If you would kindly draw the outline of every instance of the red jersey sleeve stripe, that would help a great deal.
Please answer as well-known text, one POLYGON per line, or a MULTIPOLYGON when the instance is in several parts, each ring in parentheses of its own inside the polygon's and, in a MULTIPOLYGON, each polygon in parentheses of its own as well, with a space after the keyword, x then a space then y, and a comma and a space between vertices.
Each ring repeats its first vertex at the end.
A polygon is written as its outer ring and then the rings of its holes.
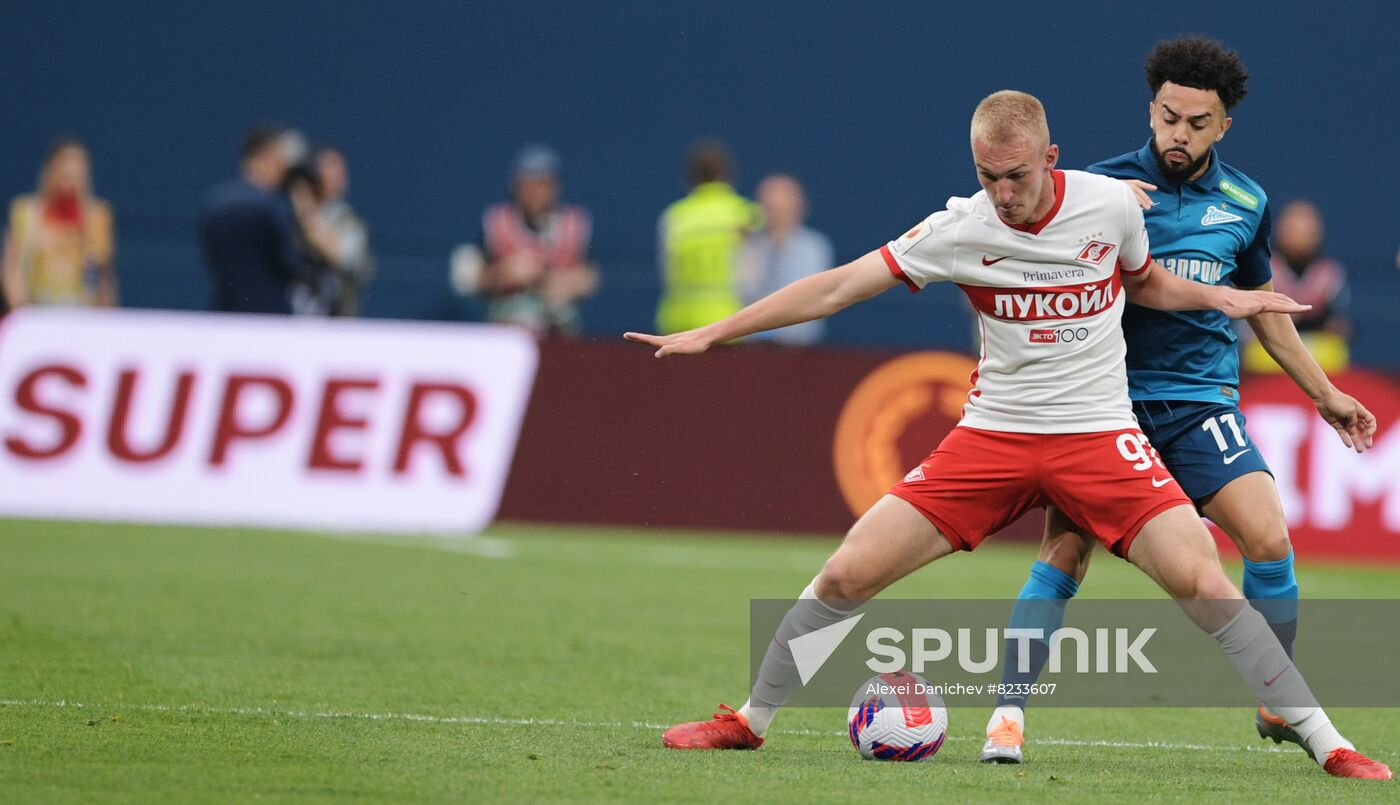
POLYGON ((1136 269, 1129 269, 1120 262, 1120 268, 1122 268, 1123 272, 1135 276, 1140 274, 1148 268, 1152 261, 1152 255, 1149 253, 1141 266, 1136 269))
POLYGON ((920 289, 903 271, 887 245, 881 247, 880 252, 891 274, 904 283, 910 289, 911 293, 917 293, 920 289))

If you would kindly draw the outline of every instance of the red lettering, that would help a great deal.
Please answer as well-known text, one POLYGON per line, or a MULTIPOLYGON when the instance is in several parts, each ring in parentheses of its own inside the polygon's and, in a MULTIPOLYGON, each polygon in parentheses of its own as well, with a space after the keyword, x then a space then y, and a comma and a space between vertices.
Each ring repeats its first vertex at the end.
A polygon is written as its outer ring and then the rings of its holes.
POLYGON ((156 461, 167 455, 179 442, 182 435, 188 406, 195 377, 192 371, 181 372, 178 378, 170 413, 163 436, 154 448, 141 453, 131 446, 126 433, 138 372, 135 368, 126 368, 120 373, 107 435, 108 448, 112 455, 120 460, 133 463, 142 463, 156 461))
POLYGON ((444 465, 449 473, 456 476, 465 476, 465 469, 459 455, 457 443, 469 428, 474 418, 477 406, 475 395, 468 389, 459 385, 447 383, 416 383, 411 389, 393 472, 400 475, 407 472, 410 456, 415 446, 421 442, 427 442, 437 447, 442 456, 444 465), (454 425, 436 433, 429 431, 426 425, 420 421, 425 401, 432 395, 443 395, 452 397, 457 401, 460 413, 454 425))
POLYGON ((362 457, 344 457, 333 454, 330 444, 331 435, 338 430, 364 430, 369 424, 368 418, 348 418, 339 409, 337 400, 341 393, 351 389, 372 390, 379 388, 379 381, 372 379, 332 379, 327 380, 324 388, 319 415, 307 467, 314 470, 350 471, 355 472, 360 470, 363 464, 362 457))
POLYGON ((289 384, 283 378, 267 375, 247 375, 235 374, 228 377, 226 384, 209 460, 211 466, 220 466, 225 463, 230 445, 235 441, 265 438, 277 432, 288 420, 292 411, 293 393, 289 384), (238 416, 238 404, 244 390, 256 386, 262 386, 272 391, 278 399, 278 410, 268 422, 259 425, 252 425, 242 422, 238 416))
POLYGON ((61 435, 55 443, 47 447, 36 447, 21 436, 13 433, 5 439, 6 448, 17 457, 37 460, 53 458, 62 454, 74 446, 80 437, 82 426, 80 418, 72 412, 46 406, 37 398, 36 389, 41 381, 50 376, 54 376, 77 388, 85 388, 88 380, 79 369, 66 365, 50 365, 38 368, 25 375, 16 388, 15 402, 21 410, 37 415, 54 419, 62 430, 61 435))

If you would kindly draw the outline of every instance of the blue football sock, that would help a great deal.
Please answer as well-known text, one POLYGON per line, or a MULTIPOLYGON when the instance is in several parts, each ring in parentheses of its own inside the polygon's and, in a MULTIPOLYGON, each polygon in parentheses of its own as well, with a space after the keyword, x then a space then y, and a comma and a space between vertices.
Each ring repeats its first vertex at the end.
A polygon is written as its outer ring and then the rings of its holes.
POLYGON ((1285 558, 1269 562, 1254 562, 1244 559, 1243 594, 1264 617, 1291 659, 1297 629, 1299 592, 1294 572, 1294 558, 1291 550, 1285 558))
POLYGON ((1037 628, 1043 630, 1046 640, 1021 641, 1007 638, 1001 683, 1012 692, 1004 691, 997 696, 996 706, 1010 705, 1025 708, 1027 697, 1024 686, 1035 682, 1049 658, 1049 636, 1063 624, 1066 602, 1077 593, 1078 585, 1071 576, 1045 562, 1037 561, 1032 565, 1029 577, 1020 592, 1008 623, 1008 628, 1037 628), (1018 670, 1021 659, 1018 644, 1025 641, 1029 652, 1026 671, 1018 670))

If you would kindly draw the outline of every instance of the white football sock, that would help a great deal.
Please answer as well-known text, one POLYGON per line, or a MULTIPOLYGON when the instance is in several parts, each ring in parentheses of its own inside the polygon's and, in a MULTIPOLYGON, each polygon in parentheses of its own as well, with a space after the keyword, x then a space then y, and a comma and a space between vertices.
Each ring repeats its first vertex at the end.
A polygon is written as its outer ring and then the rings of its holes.
POLYGON ((989 720, 986 731, 989 734, 1001 724, 1003 718, 1013 721, 1021 728, 1023 733, 1025 728, 1025 713, 1021 707, 1013 705, 1003 705, 995 708, 989 720))
POLYGON ((763 658, 749 700, 739 712, 748 720, 750 728, 757 736, 763 736, 777 711, 800 685, 801 681, 789 644, 791 640, 840 622, 850 617, 851 611, 840 610, 818 599, 814 589, 815 579, 803 591, 781 622, 763 658))
POLYGON ((1354 749, 1354 745, 1340 734, 1321 708, 1316 708, 1315 713, 1300 724, 1290 724, 1304 738, 1315 759, 1320 765, 1324 764, 1332 751, 1339 748, 1354 749))
POLYGON ((737 711, 748 723, 750 730, 759 737, 763 737, 777 712, 778 708, 772 707, 755 706, 750 699, 737 711))

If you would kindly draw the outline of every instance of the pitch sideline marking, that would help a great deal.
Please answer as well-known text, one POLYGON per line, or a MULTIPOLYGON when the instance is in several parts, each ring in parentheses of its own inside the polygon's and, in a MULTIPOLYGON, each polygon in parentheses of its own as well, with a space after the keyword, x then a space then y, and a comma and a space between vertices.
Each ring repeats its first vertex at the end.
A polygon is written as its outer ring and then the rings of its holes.
MULTIPOLYGON (((133 710, 148 712, 214 715, 267 716, 307 719, 342 719, 376 721, 397 721, 453 725, 566 727, 592 729, 621 728, 663 730, 671 725, 637 721, 594 722, 539 718, 509 718, 485 716, 441 716, 405 713, 363 713, 339 711, 281 710, 259 707, 215 707, 190 705, 138 704, 98 704, 59 700, 24 700, 0 699, 0 707, 27 707, 110 711, 133 710)), ((1277 746, 1211 745, 1151 741, 1140 742, 1046 738, 1036 738, 1033 743, 1057 746, 1126 749, 1156 749, 1172 751, 1227 751, 1278 752, 1289 751, 1277 746)), ((845 731, 801 729, 773 729, 773 734, 836 736, 845 735, 845 731)), ((984 741, 983 736, 950 736, 949 741, 984 741)))

